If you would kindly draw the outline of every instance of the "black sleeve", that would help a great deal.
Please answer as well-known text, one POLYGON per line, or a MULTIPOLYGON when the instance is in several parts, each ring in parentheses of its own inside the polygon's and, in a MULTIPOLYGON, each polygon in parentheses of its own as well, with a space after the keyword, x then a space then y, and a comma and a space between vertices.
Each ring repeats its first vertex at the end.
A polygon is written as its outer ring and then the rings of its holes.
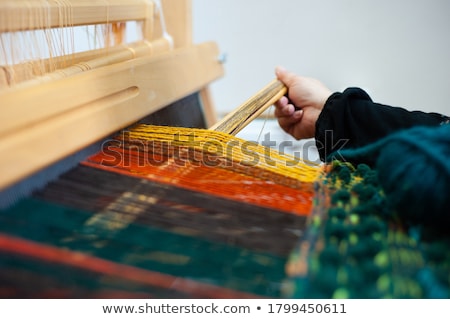
POLYGON ((436 126, 448 120, 449 118, 440 114, 434 113, 426 113, 418 111, 408 111, 402 108, 389 106, 373 102, 367 93, 361 89, 357 88, 350 88, 341 93, 334 93, 328 99, 316 123, 316 144, 322 161, 326 160, 327 156, 341 149, 361 147, 380 139, 398 130, 410 128, 414 126, 436 126))

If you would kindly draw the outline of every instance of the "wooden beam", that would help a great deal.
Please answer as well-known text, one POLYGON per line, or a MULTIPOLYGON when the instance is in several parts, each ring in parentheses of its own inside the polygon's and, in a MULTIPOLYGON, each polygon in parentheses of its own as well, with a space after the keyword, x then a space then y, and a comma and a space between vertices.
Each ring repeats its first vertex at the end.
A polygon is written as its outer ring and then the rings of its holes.
MULTIPOLYGON (((26 113, 33 113, 33 120, 10 129, 0 136, 0 190, 114 132, 167 105, 187 95, 199 90, 223 74, 222 65, 217 61, 218 49, 214 43, 205 43, 200 45, 176 50, 154 57, 141 58, 77 74, 73 76, 15 91, 13 96, 7 98, 8 103, 3 104, 5 95, 1 95, 3 114, 7 114, 19 106, 26 113)), ((2 116, 0 120, 0 128, 8 121, 2 116)))
MULTIPOLYGON (((29 125, 46 118, 68 110, 82 103, 86 103, 110 94, 109 91, 99 91, 91 92, 92 97, 88 94, 81 96, 75 96, 70 100, 65 102, 63 99, 70 94, 71 87, 63 83, 60 91, 52 91, 55 96, 51 97, 40 96, 39 100, 33 100, 39 92, 45 88, 43 84, 50 85, 55 85, 56 80, 71 76, 91 70, 113 65, 122 62, 130 61, 134 58, 149 57, 153 54, 157 55, 169 50, 167 42, 161 39, 159 47, 145 41, 136 43, 130 46, 125 46, 118 50, 113 51, 106 55, 94 56, 92 60, 88 61, 79 61, 66 69, 62 69, 28 81, 18 84, 0 92, 0 99, 5 110, 4 116, 0 120, 0 135, 5 132, 29 125), (49 103, 50 98, 56 99, 59 94, 61 100, 57 103, 49 103)), ((51 91, 51 87, 47 89, 51 91)))
POLYGON ((146 0, 88 0, 66 1, 55 1, 29 0, 25 1, 13 0, 0 0, 0 32, 11 32, 27 30, 84 25, 103 24, 124 21, 138 20, 143 21, 147 20, 149 16, 153 16, 153 2, 146 0))
POLYGON ((36 61, 30 61, 8 66, 0 67, 3 69, 5 81, 0 80, 0 90, 5 87, 19 85, 23 82, 31 81, 22 85, 29 85, 29 83, 38 82, 42 83, 48 79, 67 76, 84 71, 124 61, 143 56, 150 56, 169 51, 170 49, 170 44, 166 38, 160 38, 151 42, 145 41, 140 41, 133 43, 120 45, 109 48, 105 48, 75 53, 68 56, 62 56, 36 61))
POLYGON ((162 0, 162 6, 167 28, 167 32, 171 35, 174 41, 174 47, 179 48, 189 46, 192 44, 192 0, 162 0))

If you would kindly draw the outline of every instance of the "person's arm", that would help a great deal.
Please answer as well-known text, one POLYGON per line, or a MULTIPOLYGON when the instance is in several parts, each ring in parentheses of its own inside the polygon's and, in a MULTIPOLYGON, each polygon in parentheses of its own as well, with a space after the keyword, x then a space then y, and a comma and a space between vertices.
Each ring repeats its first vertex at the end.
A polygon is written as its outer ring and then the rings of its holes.
POLYGON ((316 144, 319 151, 320 156, 323 161, 331 154, 341 149, 348 148, 355 148, 363 146, 376 141, 394 132, 416 126, 436 126, 448 120, 449 118, 436 113, 426 113, 418 111, 408 111, 402 108, 389 106, 373 102, 367 93, 361 89, 357 88, 350 88, 341 93, 333 93, 327 100, 316 122, 315 131, 316 144))
POLYGON ((449 120, 448 117, 435 113, 426 113, 418 111, 410 111, 400 108, 374 103, 366 92, 358 88, 350 88, 341 93, 333 93, 325 86, 315 79, 299 76, 279 67, 276 70, 277 78, 288 87, 288 97, 282 97, 276 104, 275 114, 281 127, 297 139, 311 138, 315 137, 321 160, 325 162, 329 155, 342 149, 355 148, 363 146, 376 141, 394 132, 416 126, 436 126, 449 120))

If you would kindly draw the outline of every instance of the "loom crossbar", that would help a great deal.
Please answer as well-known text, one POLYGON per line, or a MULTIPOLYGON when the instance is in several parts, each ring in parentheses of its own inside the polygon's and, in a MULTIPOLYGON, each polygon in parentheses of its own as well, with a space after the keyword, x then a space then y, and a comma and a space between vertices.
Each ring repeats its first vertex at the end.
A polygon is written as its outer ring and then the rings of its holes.
POLYGON ((154 6, 153 2, 146 0, 75 0, 60 2, 61 1, 21 0, 1 0, 0 3, 1 20, 0 25, 0 32, 10 32, 48 28, 67 27, 85 25, 104 24, 125 21, 141 21, 153 18, 154 6), (64 24, 61 25, 62 20, 64 24))
POLYGON ((10 129, 0 134, 0 173, 2 177, 0 184, 1 189, 90 144, 189 94, 198 91, 223 74, 222 65, 217 61, 218 49, 214 43, 204 43, 199 45, 175 50, 153 57, 143 57, 100 68, 31 87, 12 89, 0 95, 3 107, 9 111, 0 120, 0 127, 8 125, 10 129))

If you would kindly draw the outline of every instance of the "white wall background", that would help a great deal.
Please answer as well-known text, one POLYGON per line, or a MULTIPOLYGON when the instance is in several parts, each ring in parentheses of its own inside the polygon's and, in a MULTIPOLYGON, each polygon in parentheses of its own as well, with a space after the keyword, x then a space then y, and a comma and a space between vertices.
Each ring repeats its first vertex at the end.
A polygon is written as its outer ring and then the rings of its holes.
POLYGON ((274 66, 281 65, 297 73, 318 78, 336 92, 350 86, 364 87, 377 102, 404 107, 411 110, 416 109, 450 114, 450 1, 446 0, 193 0, 194 41, 198 43, 209 40, 216 41, 221 49, 228 57, 225 66, 225 76, 212 85, 212 93, 218 113, 225 113, 238 106, 274 78, 274 66))

